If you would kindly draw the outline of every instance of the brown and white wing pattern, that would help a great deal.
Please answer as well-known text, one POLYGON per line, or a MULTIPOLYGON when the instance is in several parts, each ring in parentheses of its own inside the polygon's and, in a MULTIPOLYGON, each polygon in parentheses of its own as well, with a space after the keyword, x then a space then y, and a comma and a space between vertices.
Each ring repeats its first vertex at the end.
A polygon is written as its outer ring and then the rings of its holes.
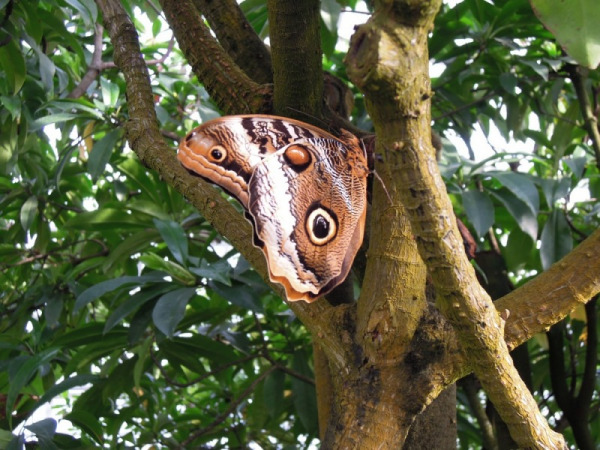
POLYGON ((256 225, 256 235, 263 244, 263 250, 267 258, 271 280, 285 286, 287 299, 311 301, 327 293, 345 279, 363 238, 366 207, 366 183, 368 170, 360 149, 346 147, 339 140, 323 139, 298 140, 266 158, 255 170, 250 183, 249 200, 249 211, 256 225))
POLYGON ((191 171, 222 187, 239 200, 246 210, 255 230, 255 244, 262 249, 268 264, 270 280, 284 285, 288 301, 302 300, 310 302, 329 292, 346 278, 363 239, 366 213, 368 167, 364 151, 355 137, 345 132, 340 139, 309 124, 271 116, 229 116, 209 122, 193 130, 181 143, 178 156, 183 165, 191 171))
POLYGON ((301 122, 268 115, 243 115, 239 116, 228 116, 209 121, 193 129, 179 144, 178 158, 183 166, 192 172, 222 187, 238 200, 247 209, 247 201, 248 183, 255 167, 266 156, 275 152, 295 140, 318 137, 335 138, 323 130, 301 122))

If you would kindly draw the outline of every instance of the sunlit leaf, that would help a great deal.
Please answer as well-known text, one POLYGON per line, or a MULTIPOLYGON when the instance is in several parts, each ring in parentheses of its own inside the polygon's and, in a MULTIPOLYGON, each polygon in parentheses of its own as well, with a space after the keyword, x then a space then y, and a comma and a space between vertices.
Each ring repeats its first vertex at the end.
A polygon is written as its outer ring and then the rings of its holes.
POLYGON ((21 225, 26 232, 30 230, 32 224, 37 215, 38 205, 38 200, 36 196, 30 196, 25 202, 22 207, 20 213, 20 219, 21 225))
POLYGON ((565 1, 543 0, 530 0, 535 13, 548 29, 553 33, 569 55, 580 64, 595 69, 600 63, 600 29, 598 25, 600 21, 600 3, 595 0, 577 0, 565 1))
POLYGON ((78 296, 74 306, 75 313, 76 312, 92 301, 109 292, 125 287, 139 287, 144 285, 149 282, 157 282, 162 281, 164 274, 156 273, 151 273, 153 274, 138 276, 125 276, 107 280, 92 286, 84 291, 78 296))

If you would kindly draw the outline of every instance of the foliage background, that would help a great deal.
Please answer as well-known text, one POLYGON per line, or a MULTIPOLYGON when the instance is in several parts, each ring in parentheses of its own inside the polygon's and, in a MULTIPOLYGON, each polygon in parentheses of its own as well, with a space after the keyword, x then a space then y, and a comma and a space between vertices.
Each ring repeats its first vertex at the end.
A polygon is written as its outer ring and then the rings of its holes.
MULTIPOLYGON (((292 313, 239 256, 184 199, 155 174, 140 165, 123 138, 122 126, 128 118, 124 81, 112 62, 111 46, 102 30, 96 4, 90 0, 43 0, 39 2, 0 1, 0 269, 0 447, 16 448, 32 440, 47 448, 204 445, 215 447, 304 447, 318 440, 310 337, 292 313), (31 419, 36 410, 53 402, 52 418, 31 419)), ((440 162, 456 212, 476 236, 480 255, 500 254, 491 269, 480 256, 475 260, 486 283, 507 289, 522 284, 558 260, 594 230, 600 223, 600 150, 590 136, 582 106, 588 105, 597 118, 600 87, 598 70, 585 70, 569 58, 523 0, 467 0, 442 7, 430 40, 431 62, 445 65, 433 82, 433 120, 444 144, 440 162), (499 135, 490 142, 493 151, 484 158, 474 130, 484 137, 499 135), (455 150, 461 140, 467 153, 455 150)), ((575 418, 584 424, 593 443, 598 441, 597 344, 596 301, 528 343, 523 372, 550 423, 576 445, 572 426, 575 418)), ((203 87, 193 77, 166 27, 158 3, 151 1, 122 1, 145 40, 142 50, 150 68, 156 108, 164 137, 175 147, 177 139, 195 124, 219 115, 203 87)), ((459 391, 459 447, 478 448, 484 444, 486 420, 478 411, 485 399, 475 380, 466 379, 459 391)), ((339 16, 354 14, 357 1, 322 1, 323 68, 347 82, 342 53, 336 49, 339 16)), ((269 31, 265 1, 249 0, 240 3, 251 25, 263 39, 269 31)), ((356 91, 353 121, 365 130, 371 127, 362 100, 356 91)))

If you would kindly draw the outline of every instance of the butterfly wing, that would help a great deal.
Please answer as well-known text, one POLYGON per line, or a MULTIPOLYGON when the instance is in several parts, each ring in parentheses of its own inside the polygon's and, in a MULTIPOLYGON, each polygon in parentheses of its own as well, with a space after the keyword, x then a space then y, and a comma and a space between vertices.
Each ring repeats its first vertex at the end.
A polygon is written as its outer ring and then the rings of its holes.
POLYGON ((283 284, 289 301, 301 300, 313 301, 331 290, 345 279, 363 238, 366 209, 366 192, 368 169, 364 153, 356 139, 349 146, 338 139, 299 139, 267 157, 256 167, 249 183, 249 211, 255 222, 255 231, 267 259, 271 280, 283 284))
POLYGON ((248 184, 255 167, 267 156, 274 153, 295 140, 306 138, 324 137, 335 139, 330 134, 308 124, 275 116, 263 115, 243 115, 239 116, 228 116, 209 121, 192 130, 179 144, 178 158, 183 166, 192 172, 223 188, 233 196, 247 209, 248 205, 248 184))

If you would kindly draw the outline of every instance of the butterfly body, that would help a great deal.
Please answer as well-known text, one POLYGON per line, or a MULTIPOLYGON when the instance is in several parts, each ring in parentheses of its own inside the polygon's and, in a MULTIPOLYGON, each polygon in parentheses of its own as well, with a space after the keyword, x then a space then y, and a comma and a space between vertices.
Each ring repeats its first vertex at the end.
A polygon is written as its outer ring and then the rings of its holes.
POLYGON ((255 244, 263 250, 269 267, 270 280, 284 285, 288 300, 312 301, 329 292, 346 278, 363 237, 366 208, 366 180, 369 172, 364 152, 357 138, 347 133, 338 138, 323 130, 301 122, 272 116, 228 116, 208 122, 196 128, 181 142, 178 157, 183 165, 193 172, 222 187, 239 200, 246 210, 255 230, 255 244))

